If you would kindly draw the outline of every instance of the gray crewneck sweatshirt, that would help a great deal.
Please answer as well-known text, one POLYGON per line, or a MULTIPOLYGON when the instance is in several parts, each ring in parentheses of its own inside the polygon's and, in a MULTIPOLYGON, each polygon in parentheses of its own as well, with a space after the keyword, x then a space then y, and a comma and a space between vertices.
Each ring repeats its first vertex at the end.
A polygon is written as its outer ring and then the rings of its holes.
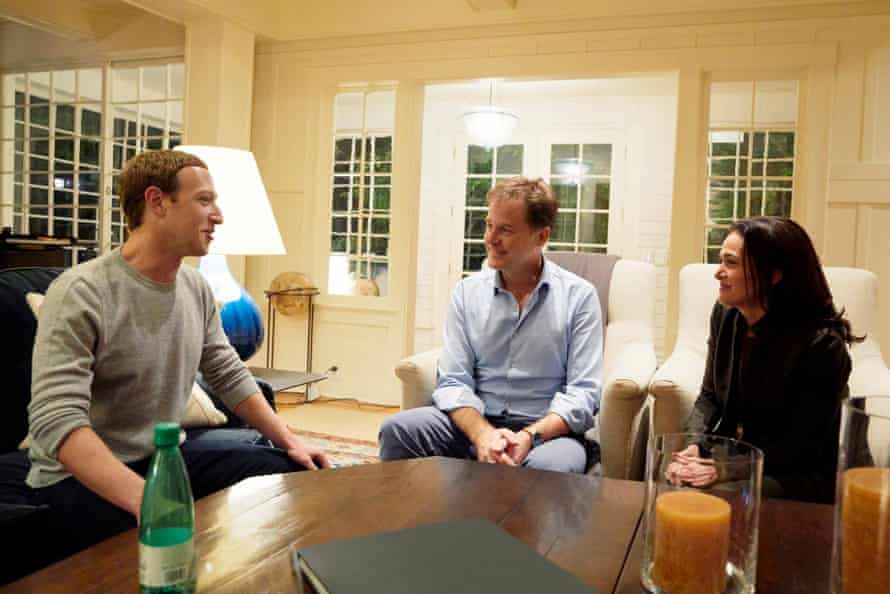
POLYGON ((157 283, 145 277, 129 266, 118 250, 66 271, 51 284, 41 307, 33 356, 32 397, 29 407, 31 469, 26 480, 31 487, 45 487, 70 476, 57 459, 59 445, 72 430, 85 426, 92 427, 119 460, 126 463, 145 458, 153 453, 153 426, 160 421, 180 422, 199 367, 216 394, 233 410, 243 399, 260 390, 224 335, 213 295, 200 273, 189 265, 181 266, 173 283, 157 283))

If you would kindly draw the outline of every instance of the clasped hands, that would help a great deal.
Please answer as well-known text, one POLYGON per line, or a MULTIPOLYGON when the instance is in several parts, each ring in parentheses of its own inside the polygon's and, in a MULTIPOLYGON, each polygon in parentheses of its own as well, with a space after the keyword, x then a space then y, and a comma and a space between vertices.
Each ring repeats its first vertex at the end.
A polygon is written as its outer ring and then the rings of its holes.
POLYGON ((499 428, 489 427, 478 439, 475 445, 477 452, 477 461, 515 466, 522 464, 532 447, 531 437, 527 432, 521 431, 515 432, 506 428, 499 428))
POLYGON ((706 487, 718 481, 718 471, 712 459, 701 458, 698 446, 693 444, 681 451, 672 453, 671 462, 664 473, 667 481, 674 485, 688 485, 698 487, 706 487))

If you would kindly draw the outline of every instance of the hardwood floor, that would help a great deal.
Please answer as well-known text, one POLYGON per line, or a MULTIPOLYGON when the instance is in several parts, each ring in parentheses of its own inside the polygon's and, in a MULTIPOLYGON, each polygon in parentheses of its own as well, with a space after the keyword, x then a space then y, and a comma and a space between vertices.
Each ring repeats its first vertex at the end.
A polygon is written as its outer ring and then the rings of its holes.
POLYGON ((322 399, 306 404, 296 404, 303 399, 297 395, 289 393, 280 393, 275 397, 279 415, 289 424, 303 430, 374 442, 376 443, 380 425, 387 416, 398 412, 399 408, 361 403, 353 401, 333 401, 322 399))

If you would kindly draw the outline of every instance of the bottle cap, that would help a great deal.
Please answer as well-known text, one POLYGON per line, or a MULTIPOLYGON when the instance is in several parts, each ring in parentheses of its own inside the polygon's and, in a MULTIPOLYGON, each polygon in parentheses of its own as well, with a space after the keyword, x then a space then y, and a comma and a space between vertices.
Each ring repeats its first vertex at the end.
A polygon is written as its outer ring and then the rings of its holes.
POLYGON ((154 443, 156 447, 166 447, 178 445, 180 437, 180 424, 172 422, 162 422, 155 425, 154 434, 154 443))

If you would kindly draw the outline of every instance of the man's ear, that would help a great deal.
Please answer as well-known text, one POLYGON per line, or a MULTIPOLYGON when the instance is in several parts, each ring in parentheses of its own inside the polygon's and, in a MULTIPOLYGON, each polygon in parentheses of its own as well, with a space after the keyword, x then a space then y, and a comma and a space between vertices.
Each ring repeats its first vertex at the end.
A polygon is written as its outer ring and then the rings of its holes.
POLYGON ((536 242, 539 247, 543 247, 549 240, 551 233, 551 226, 547 226, 540 229, 535 232, 536 236, 536 242))
POLYGON ((781 280, 783 276, 783 272, 779 269, 775 269, 772 273, 771 278, 771 284, 774 286, 781 280))
POLYGON ((146 209, 154 212, 156 216, 162 216, 165 212, 166 208, 163 202, 163 192, 156 186, 150 186, 144 191, 144 196, 146 204, 146 209))

